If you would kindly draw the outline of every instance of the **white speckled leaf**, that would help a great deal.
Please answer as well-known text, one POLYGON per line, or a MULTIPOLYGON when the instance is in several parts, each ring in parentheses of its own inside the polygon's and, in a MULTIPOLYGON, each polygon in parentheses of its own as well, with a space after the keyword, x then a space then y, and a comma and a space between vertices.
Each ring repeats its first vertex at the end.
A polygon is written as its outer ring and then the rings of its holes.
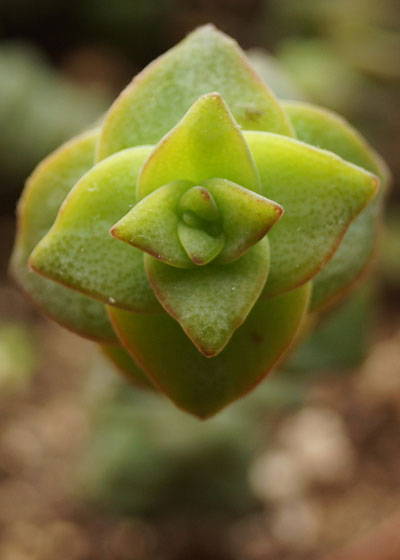
POLYGON ((259 182, 257 172, 249 149, 238 126, 220 95, 216 93, 212 93, 203 96, 195 102, 179 123, 158 144, 145 163, 140 173, 137 185, 137 195, 138 201, 161 186, 177 180, 187 180, 200 185, 207 179, 221 177, 235 182, 246 188, 259 191, 259 182))
POLYGON ((213 264, 189 270, 183 270, 169 266, 147 255, 145 257, 145 268, 154 291, 163 306, 180 324, 187 335, 201 352, 207 356, 216 356, 228 342, 233 333, 244 320, 262 291, 268 274, 269 264, 269 242, 264 238, 239 259, 230 264, 220 265, 213 264))
POLYGON ((116 339, 103 304, 95 300, 40 276, 29 270, 28 263, 29 256, 36 245, 48 231, 53 224, 61 204, 73 186, 93 164, 95 147, 98 131, 92 131, 79 136, 62 146, 47 158, 37 167, 28 180, 18 207, 18 224, 17 235, 11 262, 11 270, 17 280, 41 310, 61 325, 85 337, 92 339, 111 341, 116 339))
POLYGON ((256 130, 266 130, 282 134, 294 135, 289 120, 275 97, 250 66, 246 57, 235 41, 218 31, 211 24, 197 29, 180 43, 144 69, 121 94, 110 109, 104 124, 98 150, 99 160, 126 147, 147 144, 155 144, 170 130, 175 126, 194 102, 202 95, 217 91, 223 96, 236 120, 243 129, 256 130))
POLYGON ((268 235, 271 247, 271 264, 270 273, 263 295, 273 296, 295 288, 313 277, 326 265, 337 249, 342 238, 351 223, 375 195, 379 181, 376 176, 340 158, 332 153, 280 135, 260 132, 245 132, 245 137, 249 144, 259 172, 263 195, 274 200, 283 206, 285 213, 268 235))
POLYGON ((114 237, 144 251, 157 258, 174 266, 185 268, 194 266, 184 249, 179 239, 177 229, 179 221, 178 207, 180 199, 192 184, 184 181, 175 181, 159 188, 140 201, 112 227, 111 232, 114 237))
POLYGON ((148 282, 143 268, 143 254, 139 250, 111 237, 109 230, 116 221, 129 211, 136 201, 135 194, 136 179, 141 166, 151 150, 151 147, 139 147, 123 151, 98 164, 78 182, 65 201, 53 227, 36 248, 31 257, 30 263, 36 271, 43 275, 107 303, 138 311, 149 312, 161 310, 148 282))
POLYGON ((167 314, 151 315, 130 313, 116 308, 109 308, 110 317, 116 331, 125 347, 145 370, 156 385, 179 407, 201 418, 210 417, 228 404, 242 396, 255 387, 279 361, 293 341, 304 319, 308 304, 311 285, 307 284, 282 296, 257 302, 244 323, 235 332, 230 342, 218 356, 207 358, 198 351, 183 331, 178 323, 167 314))
POLYGON ((361 276, 371 260, 375 250, 380 222, 381 207, 386 186, 390 177, 390 173, 382 159, 367 143, 356 130, 340 116, 332 112, 309 104, 289 101, 282 103, 296 130, 297 137, 301 140, 316 146, 333 151, 344 159, 364 168, 380 177, 381 181, 381 188, 379 194, 350 226, 334 256, 325 268, 314 278, 312 298, 309 308, 316 310, 346 294, 361 276))

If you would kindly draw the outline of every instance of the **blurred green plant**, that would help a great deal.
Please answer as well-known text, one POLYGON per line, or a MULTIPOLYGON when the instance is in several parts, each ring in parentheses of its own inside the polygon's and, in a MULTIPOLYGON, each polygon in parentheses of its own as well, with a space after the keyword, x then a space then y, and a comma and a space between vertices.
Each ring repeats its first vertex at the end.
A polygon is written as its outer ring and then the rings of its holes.
POLYGON ((306 0, 300 3, 295 0, 273 0, 269 6, 269 17, 275 29, 279 30, 275 52, 278 59, 288 76, 310 101, 325 105, 344 114, 371 138, 388 159, 394 170, 398 169, 398 143, 397 139, 400 122, 400 113, 398 109, 398 100, 400 88, 400 58, 394 54, 400 49, 400 6, 397 0, 357 0, 353 2, 321 0, 306 0))
POLYGON ((23 180, 41 158, 70 137, 93 123, 107 107, 107 97, 99 91, 82 87, 62 76, 50 67, 35 47, 26 43, 2 43, 0 50, 0 125, 2 133, 0 140, 0 172, 3 179, 13 185, 23 180))
POLYGON ((180 407, 204 419, 252 389, 283 356, 306 321, 308 312, 317 312, 349 291, 366 267, 373 252, 388 172, 382 161, 351 126, 335 114, 303 102, 279 102, 252 69, 236 44, 209 25, 196 31, 142 72, 113 104, 101 128, 74 139, 46 159, 30 177, 19 207, 19 229, 11 266, 17 279, 48 314, 69 328, 103 343, 106 354, 136 382, 156 385, 180 407), (379 195, 374 198, 379 182, 383 183, 379 195))
POLYGON ((0 323, 0 395, 9 395, 18 392, 27 388, 37 365, 37 355, 32 338, 25 327, 21 325, 13 323, 0 323))
POLYGON ((89 437, 84 443, 77 465, 77 489, 80 495, 94 507, 124 515, 167 515, 204 511, 224 512, 238 514, 255 507, 255 499, 247 483, 248 462, 268 437, 269 427, 265 421, 280 411, 298 407, 302 401, 305 385, 298 379, 276 375, 252 394, 204 424, 200 424, 177 409, 155 392, 133 390, 113 375, 110 366, 96 360, 89 381, 86 394, 91 416, 89 437))

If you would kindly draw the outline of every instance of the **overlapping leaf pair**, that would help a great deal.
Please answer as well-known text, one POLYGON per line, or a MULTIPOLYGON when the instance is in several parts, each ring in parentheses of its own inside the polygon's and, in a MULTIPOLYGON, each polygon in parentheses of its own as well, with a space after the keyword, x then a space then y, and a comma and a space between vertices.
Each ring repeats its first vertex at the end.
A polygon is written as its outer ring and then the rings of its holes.
POLYGON ((47 158, 30 176, 19 207, 19 229, 11 265, 15 276, 46 313, 66 327, 100 342, 106 354, 136 382, 161 389, 179 406, 200 417, 208 417, 256 385, 282 357, 295 338, 308 312, 317 310, 345 292, 364 271, 373 250, 382 196, 374 197, 379 184, 387 181, 387 172, 380 159, 350 126, 333 114, 306 104, 278 102, 249 66, 238 45, 209 25, 196 31, 138 75, 112 106, 101 128, 78 137, 47 158))

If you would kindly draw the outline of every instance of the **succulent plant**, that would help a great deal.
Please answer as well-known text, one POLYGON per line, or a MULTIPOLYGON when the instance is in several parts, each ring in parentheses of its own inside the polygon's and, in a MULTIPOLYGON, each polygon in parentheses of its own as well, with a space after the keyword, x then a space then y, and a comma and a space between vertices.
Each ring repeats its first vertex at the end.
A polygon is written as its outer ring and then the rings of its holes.
POLYGON ((101 344, 105 353, 136 383, 161 390, 180 407, 201 418, 207 418, 254 387, 283 358, 308 316, 345 293, 365 269, 374 248, 382 199, 377 187, 387 181, 387 170, 379 157, 347 123, 331 112, 300 102, 279 102, 253 70, 235 42, 211 26, 200 28, 141 72, 112 105, 101 127, 73 139, 43 161, 29 178, 19 206, 19 229, 12 259, 13 274, 44 312, 64 326, 101 344))

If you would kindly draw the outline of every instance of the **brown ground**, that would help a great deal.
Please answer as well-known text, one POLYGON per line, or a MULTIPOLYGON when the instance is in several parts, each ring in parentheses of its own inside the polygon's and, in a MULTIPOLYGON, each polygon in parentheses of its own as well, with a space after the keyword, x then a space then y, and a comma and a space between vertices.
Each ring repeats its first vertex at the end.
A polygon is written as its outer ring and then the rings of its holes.
MULTIPOLYGON (((249 481, 260 503, 259 509, 236 519, 227 516, 205 515, 188 519, 165 517, 157 522, 139 518, 117 518, 106 512, 92 510, 75 495, 72 480, 73 465, 89 433, 89 411, 85 395, 90 359, 90 344, 41 318, 12 284, 2 277, 0 287, 0 316, 2 321, 20 321, 28 325, 39 351, 39 366, 27 389, 0 394, 0 559, 5 560, 176 560, 182 559, 255 560, 394 560, 400 558, 400 545, 398 535, 400 503, 400 330, 389 325, 371 349, 366 363, 352 374, 314 384, 302 409, 280 415, 273 423, 273 437, 249 467, 249 481), (359 539, 365 541, 344 553, 338 551, 359 539)), ((4 266, 9 249, 12 224, 5 223, 2 237, 4 266)))

